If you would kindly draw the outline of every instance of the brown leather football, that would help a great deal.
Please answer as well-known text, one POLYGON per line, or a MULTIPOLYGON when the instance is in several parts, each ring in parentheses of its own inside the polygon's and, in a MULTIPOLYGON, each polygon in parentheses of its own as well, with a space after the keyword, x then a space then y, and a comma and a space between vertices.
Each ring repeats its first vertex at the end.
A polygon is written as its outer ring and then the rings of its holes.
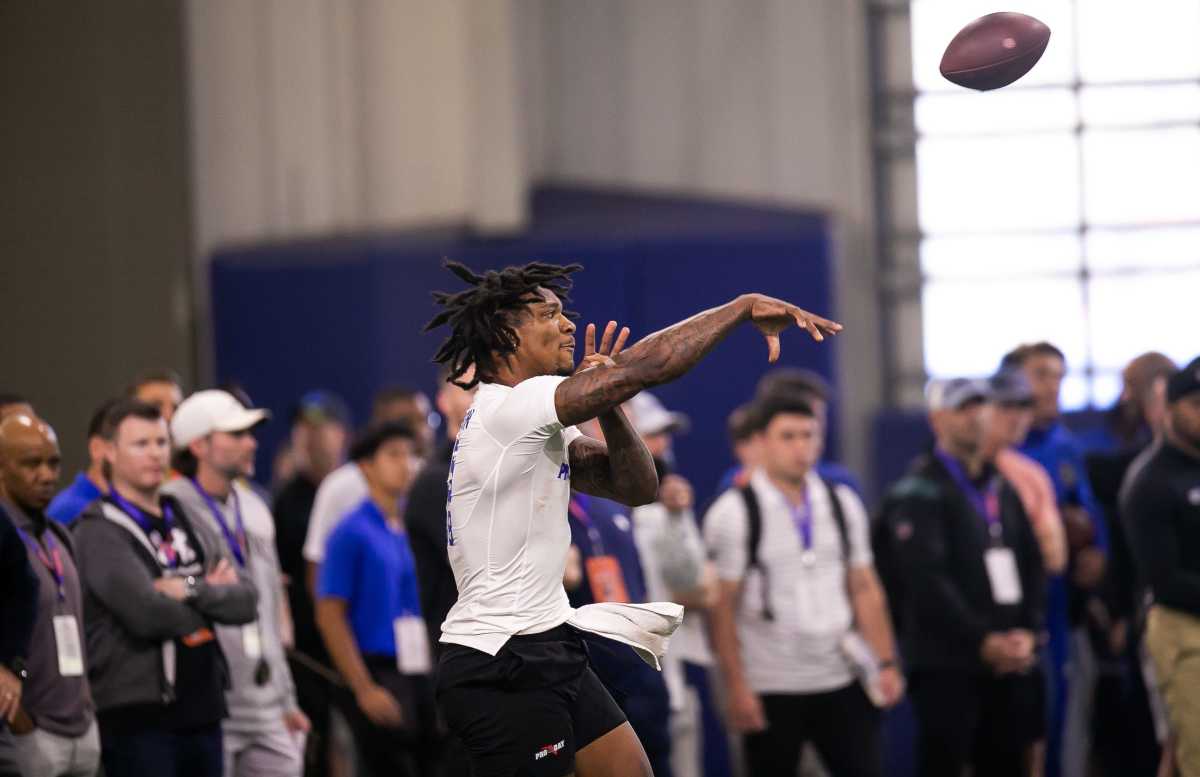
POLYGON ((940 69, 943 76, 954 83, 967 88, 984 91, 1007 86, 1025 75, 1039 60, 1046 48, 1050 37, 1050 28, 1036 18, 1016 12, 997 12, 980 17, 963 28, 948 45, 941 60, 940 69))

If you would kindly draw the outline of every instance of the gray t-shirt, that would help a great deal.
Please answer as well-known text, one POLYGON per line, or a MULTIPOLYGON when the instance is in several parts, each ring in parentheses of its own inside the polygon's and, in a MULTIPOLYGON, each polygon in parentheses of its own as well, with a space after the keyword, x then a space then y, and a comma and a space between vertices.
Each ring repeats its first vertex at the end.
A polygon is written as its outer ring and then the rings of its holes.
POLYGON ((11 502, 4 502, 3 507, 22 534, 31 565, 39 581, 37 614, 26 662, 29 676, 22 689, 22 707, 38 728, 59 736, 74 738, 86 733, 94 718, 94 705, 87 677, 87 662, 81 589, 69 535, 61 524, 56 527, 46 525, 41 535, 43 540, 41 553, 33 541, 39 536, 34 529, 35 522, 23 511, 11 502), (74 618, 78 646, 83 656, 83 672, 75 676, 61 676, 54 620, 56 616, 74 618), (61 563, 63 601, 59 602, 59 586, 45 560, 55 565, 55 555, 61 563), (45 552, 45 544, 50 545, 50 552, 45 552))
MULTIPOLYGON (((230 715, 223 724, 226 730, 253 732, 276 726, 283 712, 297 708, 295 690, 281 638, 282 611, 286 604, 282 589, 282 579, 274 541, 274 524, 268 506, 253 489, 239 481, 232 485, 238 501, 231 498, 213 500, 230 531, 236 533, 237 509, 240 505, 249 552, 243 555, 244 567, 238 565, 239 573, 252 581, 258 593, 256 622, 243 625, 216 625, 216 632, 229 669, 231 687, 225 693, 230 715), (266 683, 260 685, 256 680, 260 656, 268 663, 270 676, 266 683)), ((228 541, 207 503, 187 478, 177 478, 163 487, 163 493, 176 498, 193 523, 204 525, 228 547, 228 541)))
MULTIPOLYGON (((750 480, 762 512, 762 536, 758 547, 759 559, 770 579, 769 594, 774 620, 763 618, 763 576, 756 571, 747 573, 748 555, 747 544, 748 520, 743 497, 736 489, 723 494, 711 507, 704 520, 704 536, 720 580, 744 582, 736 618, 743 667, 750 686, 759 693, 817 693, 844 687, 853 681, 851 670, 838 645, 853 624, 853 615, 847 591, 841 541, 826 488, 816 473, 808 474, 806 484, 812 511, 813 563, 804 563, 801 537, 786 499, 761 471, 750 480)), ((850 547, 851 567, 872 565, 868 534, 868 519, 862 503, 850 488, 834 486, 843 506, 850 547)))

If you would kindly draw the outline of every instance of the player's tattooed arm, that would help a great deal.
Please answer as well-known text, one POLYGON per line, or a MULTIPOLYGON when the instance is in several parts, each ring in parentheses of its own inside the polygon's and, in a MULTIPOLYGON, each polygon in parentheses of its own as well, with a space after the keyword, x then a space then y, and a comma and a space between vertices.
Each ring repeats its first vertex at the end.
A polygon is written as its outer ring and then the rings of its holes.
POLYGON ((657 500, 658 480, 652 456, 619 407, 600 415, 598 419, 604 434, 604 441, 584 436, 573 441, 569 449, 572 488, 591 495, 610 499, 633 507, 652 503, 657 500))
MULTIPOLYGON (((780 348, 779 333, 794 325, 806 330, 818 341, 841 330, 841 325, 807 312, 789 303, 759 294, 746 294, 722 306, 707 310, 648 336, 623 352, 616 348, 609 364, 581 371, 561 383, 556 390, 555 403, 558 416, 564 425, 573 425, 596 417, 628 400, 642 390, 674 380, 690 370, 738 325, 749 320, 767 339, 770 362, 777 360, 780 348)), ((611 333, 616 324, 610 324, 605 333, 605 342, 611 343, 611 333)), ((598 355, 604 355, 606 349, 603 341, 598 355)), ((624 329, 619 344, 628 333, 624 329)))

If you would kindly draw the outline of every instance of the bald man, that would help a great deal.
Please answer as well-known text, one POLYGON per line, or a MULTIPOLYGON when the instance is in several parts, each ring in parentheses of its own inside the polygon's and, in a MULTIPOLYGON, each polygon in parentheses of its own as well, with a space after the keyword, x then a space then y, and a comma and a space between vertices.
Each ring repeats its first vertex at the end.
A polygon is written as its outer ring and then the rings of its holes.
POLYGON ((35 412, 31 403, 24 397, 17 394, 6 392, 0 392, 0 419, 15 414, 24 414, 30 416, 34 416, 35 412))
POLYGON ((59 483, 61 462, 58 440, 52 428, 43 421, 24 413, 14 413, 0 420, 0 478, 6 494, 4 505, 26 547, 28 559, 39 581, 39 598, 26 663, 28 674, 11 731, 4 734, 4 743, 25 777, 89 777, 95 774, 100 761, 100 746, 86 666, 82 598, 71 537, 65 528, 44 513, 59 483))

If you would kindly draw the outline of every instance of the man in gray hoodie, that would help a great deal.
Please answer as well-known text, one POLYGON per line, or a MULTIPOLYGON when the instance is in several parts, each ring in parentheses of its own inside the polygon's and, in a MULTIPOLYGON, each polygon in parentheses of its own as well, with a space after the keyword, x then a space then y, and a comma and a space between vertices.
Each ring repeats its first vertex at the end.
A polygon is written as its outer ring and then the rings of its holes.
POLYGON ((230 715, 223 723, 226 777, 299 777, 303 769, 304 738, 310 723, 299 708, 281 637, 281 624, 286 602, 283 595, 281 571, 275 548, 273 518, 261 496, 239 479, 252 476, 257 445, 252 429, 267 418, 267 411, 246 408, 231 394, 217 389, 194 393, 181 403, 171 421, 174 467, 181 476, 163 487, 163 492, 175 498, 193 523, 203 525, 222 538, 236 565, 253 580, 258 593, 257 620, 241 626, 217 626, 217 636, 230 668, 231 686, 225 693, 230 715))
POLYGON ((224 694, 229 672, 214 634, 215 624, 243 624, 255 621, 257 597, 253 583, 233 567, 225 543, 202 523, 191 520, 177 501, 159 492, 165 476, 169 448, 167 426, 157 408, 135 399, 122 399, 109 410, 102 428, 106 467, 112 480, 108 496, 92 504, 74 526, 78 569, 83 590, 88 669, 101 735, 102 761, 106 777, 220 777, 224 768, 220 721, 227 715, 224 694))

